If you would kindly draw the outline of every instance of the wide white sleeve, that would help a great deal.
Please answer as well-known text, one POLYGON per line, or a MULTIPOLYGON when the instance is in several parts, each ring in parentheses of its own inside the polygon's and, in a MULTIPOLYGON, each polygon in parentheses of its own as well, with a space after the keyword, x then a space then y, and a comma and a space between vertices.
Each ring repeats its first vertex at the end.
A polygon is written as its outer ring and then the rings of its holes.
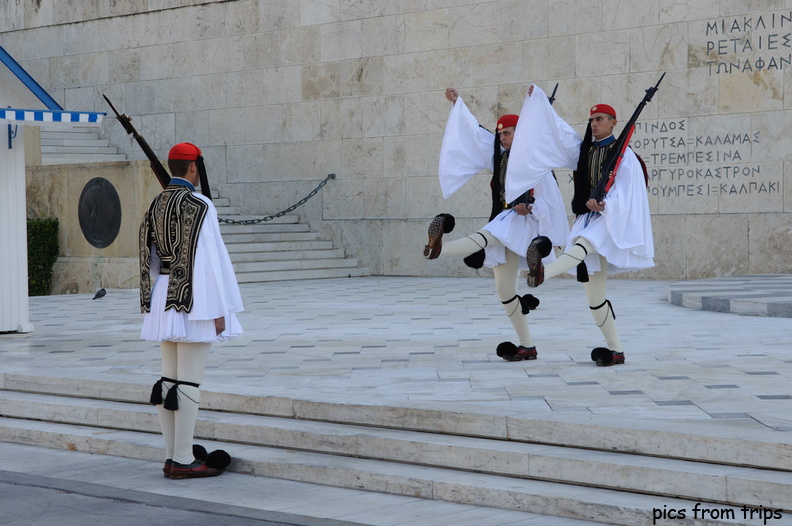
POLYGON ((637 256, 648 257, 654 257, 653 239, 646 184, 641 166, 633 151, 627 148, 613 184, 604 199, 605 207, 602 214, 605 219, 608 230, 615 244, 622 249, 627 249, 637 256))
POLYGON ((492 169, 492 164, 495 134, 479 126, 478 122, 467 107, 460 96, 450 111, 441 148, 438 174, 443 197, 448 198, 471 179, 475 175, 483 170, 492 169))
POLYGON ((218 319, 243 310, 241 295, 230 258, 220 232, 217 213, 214 205, 202 196, 198 196, 209 203, 209 210, 203 222, 199 236, 193 272, 193 307, 187 318, 192 321, 218 319))
POLYGON ((545 93, 538 86, 534 86, 532 93, 525 99, 516 128, 508 163, 505 190, 506 201, 512 201, 534 186, 551 170, 557 168, 576 169, 578 160, 581 137, 574 129, 556 114, 545 93))

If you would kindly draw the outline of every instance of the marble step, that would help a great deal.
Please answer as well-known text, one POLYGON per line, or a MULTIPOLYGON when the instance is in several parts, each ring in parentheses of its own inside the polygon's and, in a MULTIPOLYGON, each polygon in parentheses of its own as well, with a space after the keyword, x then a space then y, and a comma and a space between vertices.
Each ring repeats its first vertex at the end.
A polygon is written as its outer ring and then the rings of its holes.
MULTIPOLYGON (((608 526, 601 522, 577 520, 481 506, 475 506, 347 488, 334 487, 230 472, 212 481, 169 481, 160 475, 161 460, 153 461, 125 458, 7 443, 0 443, 4 458, 0 481, 12 482, 17 488, 28 486, 51 488, 74 495, 120 497, 126 505, 137 502, 168 508, 207 510, 227 516, 221 523, 237 525, 240 517, 308 526, 383 526, 404 523, 407 516, 410 526, 447 524, 450 516, 456 526, 550 525, 557 526, 608 526), (207 484, 212 487, 209 492, 201 491, 207 484), (179 488, 178 495, 173 501, 175 488, 179 488)), ((87 512, 81 515, 85 518, 95 518, 87 512)), ((71 512, 66 503, 60 509, 71 512)), ((15 489, 19 494, 27 489, 15 489)), ((69 517, 75 525, 73 513, 69 517)))
POLYGON ((223 233, 223 239, 227 247, 231 245, 261 243, 303 241, 317 241, 321 240, 321 233, 309 231, 301 232, 269 232, 268 231, 255 233, 239 233, 235 232, 227 233, 223 233))
MULTIPOLYGON (((71 137, 61 138, 56 138, 46 135, 41 140, 42 149, 45 147, 109 147, 109 140, 98 139, 98 135, 94 138, 78 138, 76 139, 71 137)), ((114 151, 117 152, 117 147, 114 151)))
POLYGON ((293 258, 295 259, 268 261, 246 262, 232 261, 236 274, 245 274, 263 272, 297 270, 315 270, 324 269, 328 270, 358 268, 358 263, 357 259, 340 257, 336 258, 293 258))
MULTIPOLYGON (((292 449, 390 462, 396 462, 527 479, 539 480, 701 501, 792 510, 792 478, 789 473, 715 464, 521 442, 334 423, 204 411, 200 415, 195 434, 197 438, 258 446, 292 449)), ((157 433, 159 426, 155 409, 148 405, 81 399, 26 393, 0 392, 0 404, 4 416, 22 419, 157 433)), ((329 481, 314 480, 325 485, 329 481)))
POLYGON ((42 165, 70 164, 104 162, 125 161, 127 157, 123 154, 106 154, 59 153, 55 154, 42 154, 42 165))
MULTIPOLYGON (((361 402, 357 397, 344 398, 336 395, 331 402, 320 394, 313 397, 304 391, 298 399, 292 392, 262 396, 258 391, 251 393, 249 387, 228 385, 221 391, 202 388, 201 407, 215 412, 283 417, 307 420, 485 438, 659 457, 792 472, 792 435, 779 431, 739 429, 719 421, 695 422, 671 419, 636 421, 609 414, 606 423, 592 415, 561 414, 546 416, 501 414, 491 407, 426 403, 416 407, 395 406, 361 402)), ((135 382, 128 375, 116 376, 107 373, 88 382, 81 378, 64 375, 5 372, 0 375, 0 383, 7 392, 34 393, 138 404, 148 399, 153 381, 144 377, 135 382)))
MULTIPOLYGON (((652 524, 659 509, 687 510, 686 519, 675 519, 674 524, 712 526, 742 524, 749 525, 762 524, 762 520, 748 521, 693 519, 693 508, 698 504, 699 508, 716 509, 721 516, 729 512, 738 518, 742 517, 741 507, 626 492, 443 468, 279 448, 210 440, 196 440, 209 450, 223 449, 232 453, 233 460, 228 470, 233 472, 355 489, 512 510, 591 521, 606 521, 613 525, 652 524)), ((0 418, 0 439, 7 442, 98 454, 157 461, 162 459, 162 439, 158 434, 37 421, 0 418)))
POLYGON ((293 251, 285 252, 271 252, 249 253, 237 252, 232 255, 232 260, 235 265, 239 263, 249 263, 279 261, 290 260, 298 261, 308 259, 330 259, 345 258, 344 251, 340 249, 293 251))
POLYGON ((250 224, 246 225, 242 224, 228 224, 220 223, 220 230, 224 237, 229 236, 245 234, 291 233, 300 232, 310 232, 310 225, 303 223, 286 223, 274 224, 270 223, 250 224))
POLYGON ((265 242, 235 243, 226 241, 226 245, 229 253, 233 261, 234 253, 294 251, 309 250, 330 250, 335 248, 332 241, 314 240, 310 241, 279 241, 265 242))
POLYGON ((303 269, 305 270, 293 269, 281 271, 254 272, 237 274, 237 279, 239 283, 252 283, 278 281, 305 280, 310 279, 330 279, 356 277, 361 277, 370 275, 368 268, 364 267, 343 267, 340 268, 303 269))
POLYGON ((236 219, 236 217, 240 215, 240 208, 233 206, 222 206, 222 207, 215 205, 217 210, 218 216, 220 218, 236 219))
MULTIPOLYGON (((92 140, 91 143, 71 145, 66 145, 62 146, 58 145, 52 145, 42 146, 42 154, 52 155, 71 154, 97 154, 104 155, 111 154, 113 155, 118 154, 118 149, 107 144, 94 144, 92 140)), ((73 141, 78 143, 81 141, 73 141)))

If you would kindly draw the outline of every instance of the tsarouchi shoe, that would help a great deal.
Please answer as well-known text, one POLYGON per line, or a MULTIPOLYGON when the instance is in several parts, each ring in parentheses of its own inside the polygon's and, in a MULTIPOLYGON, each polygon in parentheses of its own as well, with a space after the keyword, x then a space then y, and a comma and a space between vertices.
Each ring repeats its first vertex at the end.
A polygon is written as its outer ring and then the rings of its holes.
POLYGON ((537 287, 543 283, 544 279, 544 269, 542 259, 548 255, 552 250, 552 242, 545 236, 538 236, 531 241, 526 253, 526 260, 528 268, 527 285, 532 288, 537 287))
POLYGON ((205 463, 199 460, 195 460, 192 464, 182 464, 175 462, 172 463, 170 474, 170 479, 203 478, 217 476, 222 474, 223 470, 208 467, 205 463))
POLYGON ((530 347, 520 346, 519 347, 510 342, 503 342, 497 346, 496 353, 497 355, 507 361, 535 360, 537 357, 537 351, 535 346, 530 347))
POLYGON ((429 225, 428 232, 428 243, 425 247, 423 253, 424 257, 428 259, 436 259, 440 254, 442 247, 442 238, 443 234, 451 232, 454 228, 455 224, 455 219, 452 215, 443 213, 436 216, 429 225))
POLYGON ((162 470, 165 477, 166 478, 170 478, 170 474, 172 465, 173 463, 172 459, 167 459, 164 464, 162 470))
POLYGON ((517 352, 517 356, 521 356, 525 360, 536 360, 538 354, 535 346, 530 347, 526 347, 522 346, 518 346, 517 352))

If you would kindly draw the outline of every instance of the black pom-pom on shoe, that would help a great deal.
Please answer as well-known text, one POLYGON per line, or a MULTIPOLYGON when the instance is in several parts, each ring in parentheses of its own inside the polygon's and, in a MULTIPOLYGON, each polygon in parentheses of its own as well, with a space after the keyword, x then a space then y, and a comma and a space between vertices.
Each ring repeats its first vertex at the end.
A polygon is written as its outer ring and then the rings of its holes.
POLYGON ((194 458, 201 461, 205 461, 207 457, 207 451, 204 446, 198 444, 194 444, 192 450, 194 458))
POLYGON ((443 226, 443 232, 447 234, 453 231, 455 227, 455 219, 453 215, 445 213, 442 213, 435 217, 441 217, 444 219, 443 226))
POLYGON ((592 350, 591 355, 591 359, 595 362, 597 366, 608 366, 625 363, 625 357, 623 352, 615 352, 605 348, 599 347, 592 350))
POLYGON ((538 236, 531 242, 536 244, 535 245, 541 257, 544 258, 548 256, 552 250, 552 242, 548 237, 544 236, 538 236))
POLYGON ((215 469, 221 470, 225 470, 229 465, 231 461, 231 457, 226 451, 222 450, 215 450, 208 454, 206 458, 205 463, 208 467, 215 469))
POLYGON ((524 358, 518 355, 518 347, 511 342, 502 342, 497 346, 496 351, 497 356, 502 358, 507 361, 519 361, 524 358))

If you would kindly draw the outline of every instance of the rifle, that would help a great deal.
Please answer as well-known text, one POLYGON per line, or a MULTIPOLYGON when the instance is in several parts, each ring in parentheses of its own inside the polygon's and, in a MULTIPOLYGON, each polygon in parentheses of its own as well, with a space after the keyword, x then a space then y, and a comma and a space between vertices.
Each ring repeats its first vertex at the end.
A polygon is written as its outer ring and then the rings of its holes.
POLYGON ((552 93, 550 97, 548 97, 549 104, 552 106, 555 100, 555 96, 559 85, 557 82, 552 93))
POLYGON ((635 129, 635 124, 644 107, 653 97, 666 73, 663 73, 656 85, 647 89, 646 94, 635 110, 632 116, 618 138, 612 154, 603 164, 601 168, 600 178, 590 197, 600 203, 605 198, 613 183, 623 158, 624 154, 635 129))
POLYGON ((131 135, 138 143, 149 160, 151 168, 159 181, 163 189, 170 183, 170 176, 162 164, 144 138, 140 135, 132 124, 131 119, 128 115, 119 113, 107 96, 103 94, 104 98, 115 113, 119 122, 121 123, 127 133, 131 135))

